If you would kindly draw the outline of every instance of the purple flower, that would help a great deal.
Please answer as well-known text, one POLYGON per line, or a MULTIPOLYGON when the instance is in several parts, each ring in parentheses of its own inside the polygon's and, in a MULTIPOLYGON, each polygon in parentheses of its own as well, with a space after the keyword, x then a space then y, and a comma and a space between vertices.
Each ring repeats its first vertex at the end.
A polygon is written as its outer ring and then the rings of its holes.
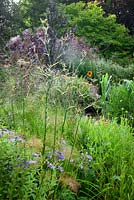
POLYGON ((26 141, 19 136, 17 136, 15 137, 16 141, 23 143, 26 141))
POLYGON ((91 162, 93 158, 91 158, 93 157, 87 154, 86 156, 89 162, 91 162))
POLYGON ((51 163, 48 163, 47 167, 51 169, 55 169, 57 167, 51 163))
POLYGON ((33 152, 33 156, 36 157, 40 157, 40 154, 35 152, 34 154, 33 152))
POLYGON ((27 161, 24 163, 28 165, 37 164, 37 161, 35 160, 29 160, 31 161, 27 161))
POLYGON ((30 32, 31 32, 31 29, 27 29, 23 31, 22 34, 25 39, 31 39, 31 35, 32 36, 30 32))
POLYGON ((45 34, 45 31, 41 28, 40 27, 37 31, 37 33, 36 33, 39 38, 44 38, 45 34))
POLYGON ((62 155, 64 153, 58 150, 54 152, 58 155, 62 155))
POLYGON ((25 141, 25 140, 21 138, 22 137, 16 135, 16 136, 11 137, 7 140, 10 142, 19 142, 24 143, 25 141))
POLYGON ((11 131, 5 128, 3 128, 2 131, 3 135, 7 134, 14 135, 14 132, 11 131))
POLYGON ((10 138, 9 137, 8 142, 16 142, 16 138, 10 138))
POLYGON ((58 159, 60 160, 64 160, 65 158, 63 154, 63 152, 61 152, 58 150, 56 151, 55 152, 55 153, 58 159))
POLYGON ((65 171, 64 170, 63 167, 59 166, 57 168, 61 173, 65 171))
POLYGON ((59 155, 58 158, 60 160, 64 160, 65 159, 64 155, 59 155))
POLYGON ((19 46, 20 45, 22 41, 20 36, 18 35, 16 36, 11 38, 8 44, 8 46, 12 51, 16 51, 19 46))

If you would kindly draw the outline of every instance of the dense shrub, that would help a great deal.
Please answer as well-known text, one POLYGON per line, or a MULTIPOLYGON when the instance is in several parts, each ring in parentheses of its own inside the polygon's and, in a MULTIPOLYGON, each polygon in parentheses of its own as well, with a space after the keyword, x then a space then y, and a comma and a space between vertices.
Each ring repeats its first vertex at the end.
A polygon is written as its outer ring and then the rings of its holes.
POLYGON ((86 37, 88 44, 98 46, 101 51, 101 53, 107 57, 111 57, 115 60, 117 60, 122 57, 132 58, 133 51, 132 48, 134 41, 128 34, 128 30, 123 25, 119 24, 116 23, 116 19, 115 15, 109 15, 108 17, 104 17, 105 12, 104 12, 102 8, 98 7, 96 3, 88 3, 86 7, 85 4, 81 2, 78 3, 74 3, 69 5, 65 7, 65 12, 67 13, 70 20, 70 26, 77 26, 77 35, 80 37, 86 37))

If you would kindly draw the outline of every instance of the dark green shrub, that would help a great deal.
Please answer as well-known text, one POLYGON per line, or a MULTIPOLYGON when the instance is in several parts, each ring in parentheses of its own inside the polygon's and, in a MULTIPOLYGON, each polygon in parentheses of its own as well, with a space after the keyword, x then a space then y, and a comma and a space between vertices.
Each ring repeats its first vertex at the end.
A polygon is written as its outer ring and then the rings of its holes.
POLYGON ((128 31, 125 27, 124 25, 118 24, 116 22, 116 16, 114 15, 109 15, 108 17, 104 17, 105 13, 101 7, 97 6, 97 4, 95 3, 88 3, 86 7, 84 3, 80 2, 78 3, 74 3, 67 6, 66 6, 65 10, 70 20, 70 26, 72 27, 77 26, 77 34, 80 38, 84 36, 86 38, 89 45, 98 46, 100 50, 100 52, 108 58, 111 57, 115 60, 119 60, 118 59, 123 57, 132 58, 133 54, 132 47, 134 43, 134 39, 128 35, 128 31))

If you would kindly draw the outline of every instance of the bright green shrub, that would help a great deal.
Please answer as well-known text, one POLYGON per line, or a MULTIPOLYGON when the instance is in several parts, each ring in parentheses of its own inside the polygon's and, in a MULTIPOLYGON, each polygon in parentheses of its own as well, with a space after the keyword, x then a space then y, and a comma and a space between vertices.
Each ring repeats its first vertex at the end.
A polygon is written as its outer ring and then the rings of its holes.
POLYGON ((108 101, 105 102, 104 113, 105 113, 112 118, 118 118, 116 119, 120 122, 122 117, 123 117, 127 118, 129 123, 133 126, 134 124, 134 109, 133 105, 134 99, 134 82, 132 81, 126 80, 125 79, 123 84, 121 84, 112 86, 110 91, 109 94, 108 101))
POLYGON ((72 27, 77 26, 77 34, 80 38, 84 36, 86 38, 89 45, 98 46, 102 54, 106 56, 107 57, 111 57, 115 60, 123 56, 128 56, 130 53, 132 58, 132 52, 130 52, 134 43, 134 40, 128 35, 128 31, 125 27, 124 25, 118 24, 116 23, 116 19, 115 15, 110 15, 107 17, 105 17, 105 13, 101 7, 98 7, 96 3, 92 3, 90 2, 85 8, 85 4, 81 2, 77 3, 74 3, 67 6, 66 6, 65 10, 68 15, 70 19, 70 26, 72 27))

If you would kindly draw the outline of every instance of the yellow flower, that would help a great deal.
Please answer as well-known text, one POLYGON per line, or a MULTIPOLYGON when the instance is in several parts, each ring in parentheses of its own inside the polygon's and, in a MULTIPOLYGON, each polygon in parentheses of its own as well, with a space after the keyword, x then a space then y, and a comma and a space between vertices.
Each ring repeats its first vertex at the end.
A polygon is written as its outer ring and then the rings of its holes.
POLYGON ((93 73, 91 72, 93 71, 88 71, 87 74, 87 76, 91 77, 93 73))

